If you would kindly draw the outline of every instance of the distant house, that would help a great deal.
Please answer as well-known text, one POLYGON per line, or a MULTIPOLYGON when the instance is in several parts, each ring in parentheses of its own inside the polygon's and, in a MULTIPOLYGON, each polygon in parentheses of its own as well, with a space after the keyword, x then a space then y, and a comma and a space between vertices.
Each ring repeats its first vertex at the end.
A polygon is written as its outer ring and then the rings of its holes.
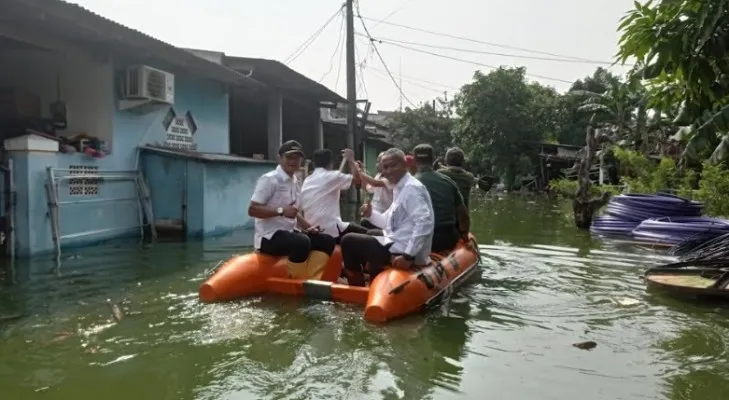
MULTIPOLYGON (((389 130, 386 125, 381 123, 382 120, 377 118, 378 114, 368 114, 364 120, 363 111, 358 110, 358 122, 366 121, 364 128, 365 134, 363 138, 364 146, 363 151, 364 155, 363 159, 367 173, 372 176, 376 174, 376 158, 379 153, 391 147, 389 130)), ((325 139, 325 143, 330 144, 336 144, 335 147, 347 145, 342 140, 346 135, 347 122, 346 117, 346 108, 343 106, 335 108, 321 108, 321 117, 324 124, 330 128, 329 133, 325 139)))

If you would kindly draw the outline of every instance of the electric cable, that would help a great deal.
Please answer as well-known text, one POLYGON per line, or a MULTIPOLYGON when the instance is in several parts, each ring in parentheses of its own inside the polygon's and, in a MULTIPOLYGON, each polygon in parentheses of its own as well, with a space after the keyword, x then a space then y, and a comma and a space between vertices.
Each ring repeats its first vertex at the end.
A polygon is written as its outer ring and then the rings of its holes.
POLYGON ((378 22, 373 25, 372 28, 373 30, 382 23, 385 23, 388 19, 401 10, 413 0, 404 0, 398 7, 394 9, 384 17, 382 18, 382 22, 378 22))
MULTIPOLYGON (((391 43, 383 42, 384 44, 388 44, 392 46, 399 47, 408 50, 421 53, 426 54, 437 57, 479 66, 491 69, 498 69, 498 67, 491 65, 486 64, 471 60, 464 59, 460 58, 436 53, 399 44, 395 43, 391 43)), ((525 75, 537 78, 571 84, 573 83, 573 81, 557 78, 534 74, 526 73, 525 75)), ((376 39, 370 39, 374 41, 376 39)))
POLYGON ((439 32, 409 26, 368 17, 359 16, 359 18, 370 21, 401 28, 414 31, 465 41, 496 47, 526 52, 528 53, 539 54, 585 62, 615 64, 605 61, 594 60, 578 57, 570 56, 524 48, 485 41, 439 32))
MULTIPOLYGON (((407 82, 412 85, 424 89, 439 93, 443 93, 443 90, 432 87, 427 86, 405 78, 402 78, 402 80, 407 82)), ((369 68, 369 71, 372 73, 376 76, 382 79, 388 80, 387 74, 379 71, 380 70, 376 70, 373 68, 369 68)))
POLYGON ((342 14, 341 9, 339 13, 341 18, 340 21, 340 25, 339 34, 336 46, 334 51, 330 59, 330 63, 329 68, 321 77, 318 82, 321 83, 327 75, 331 73, 333 69, 335 57, 336 57, 337 53, 342 51, 343 40, 344 34, 344 25, 345 19, 342 14))
POLYGON ((359 1, 356 5, 357 11, 357 15, 364 29, 372 44, 374 50, 383 66, 386 70, 391 80, 398 90, 401 96, 413 107, 417 107, 404 93, 401 87, 397 82, 383 58, 372 37, 365 23, 363 18, 361 16, 359 6, 359 1))
POLYGON ((340 14, 344 7, 344 3, 334 14, 303 43, 290 55, 285 59, 284 64, 287 65, 291 63, 296 60, 299 56, 305 52, 308 48, 318 37, 329 24, 340 14))
MULTIPOLYGON (((416 81, 453 90, 460 90, 460 88, 455 86, 449 85, 444 84, 424 79, 412 76, 413 75, 398 74, 403 77, 403 81, 404 80, 416 81)), ((387 71, 371 66, 367 66, 367 69, 371 70, 375 70, 381 72, 385 72, 387 71)))
MULTIPOLYGON (((444 50, 450 50, 468 53, 489 55, 527 59, 549 61, 573 63, 581 63, 607 65, 613 65, 614 63, 591 61, 574 60, 570 59, 562 58, 531 56, 503 53, 492 52, 480 50, 460 48, 456 47, 434 45, 425 43, 406 41, 387 38, 373 38, 381 43, 390 44, 398 44, 419 46, 428 48, 444 50)), ((358 35, 365 37, 367 37, 359 32, 358 35)))
POLYGON ((360 56, 358 48, 355 44, 355 54, 356 64, 358 67, 357 71, 358 75, 358 79, 359 87, 365 95, 365 98, 368 98, 369 96, 364 79, 364 68, 366 64, 369 53, 369 45, 368 47, 368 51, 363 60, 360 56))

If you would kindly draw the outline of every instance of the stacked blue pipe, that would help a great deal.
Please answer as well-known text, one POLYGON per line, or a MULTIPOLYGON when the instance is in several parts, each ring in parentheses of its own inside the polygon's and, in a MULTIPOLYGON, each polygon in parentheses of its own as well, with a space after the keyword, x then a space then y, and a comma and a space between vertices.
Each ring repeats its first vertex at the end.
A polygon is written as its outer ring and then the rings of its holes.
POLYGON ((651 194, 624 194, 613 197, 607 206, 605 215, 594 219, 590 231, 595 234, 609 236, 627 236, 646 241, 658 241, 668 243, 676 243, 689 239, 694 239, 700 237, 712 237, 729 231, 729 222, 711 218, 701 217, 703 207, 702 203, 663 193, 651 194))
POLYGON ((632 232, 633 237, 638 240, 645 241, 657 242, 676 245, 691 240, 708 240, 729 233, 729 221, 715 218, 705 217, 664 217, 648 219, 640 223, 632 232))

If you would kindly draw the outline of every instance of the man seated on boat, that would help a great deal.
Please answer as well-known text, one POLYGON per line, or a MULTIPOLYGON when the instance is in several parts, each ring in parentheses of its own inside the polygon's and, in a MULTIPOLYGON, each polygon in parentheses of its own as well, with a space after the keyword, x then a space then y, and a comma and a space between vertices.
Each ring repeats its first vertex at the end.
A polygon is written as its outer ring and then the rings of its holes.
POLYGON ((450 178, 456 183, 463 198, 464 203, 467 209, 469 208, 470 194, 472 188, 477 182, 477 180, 473 174, 464 168, 465 158, 463 151, 459 147, 454 147, 446 150, 445 161, 445 166, 435 169, 440 173, 450 178))
POLYGON ((302 186, 301 201, 301 210, 304 217, 310 224, 321 227, 321 233, 334 237, 338 241, 344 234, 352 232, 366 233, 368 229, 359 225, 342 221, 340 207, 340 192, 349 189, 353 183, 365 179, 372 179, 361 173, 355 161, 354 152, 350 149, 343 150, 343 161, 339 170, 333 170, 333 159, 332 152, 327 149, 314 151, 313 158, 314 170, 311 175, 306 178, 302 186), (354 174, 343 173, 346 165, 354 174))
POLYGON ((319 279, 336 244, 334 237, 319 233, 319 228, 308 223, 299 213, 300 185, 296 174, 299 170, 304 156, 302 147, 298 142, 291 140, 282 144, 278 152, 279 164, 276 169, 261 176, 257 182, 248 209, 248 214, 255 219, 254 248, 262 253, 277 256, 288 256, 287 268, 290 276, 297 279, 319 279), (305 231, 295 230, 296 224, 305 231))
POLYGON ((470 218, 462 196, 456 183, 450 178, 434 170, 433 166, 435 159, 434 149, 430 145, 420 144, 414 148, 413 152, 418 171, 415 177, 424 185, 428 192, 432 201, 435 223, 431 251, 436 253, 449 252, 455 247, 459 239, 468 237, 470 226, 470 218))
MULTIPOLYGON (((384 213, 390 206, 393 200, 393 191, 391 185, 387 179, 382 176, 381 164, 381 160, 384 153, 379 153, 376 163, 377 173, 374 178, 377 182, 381 182, 381 184, 367 183, 365 187, 366 191, 371 194, 371 198, 369 202, 373 210, 380 213, 384 213)), ((363 227, 371 229, 382 229, 383 227, 374 225, 369 219, 363 218, 360 223, 363 227)))
POLYGON ((349 233, 342 238, 341 245, 345 275, 350 285, 365 286, 363 270, 365 265, 368 265, 368 272, 373 279, 385 266, 390 265, 395 268, 408 269, 414 265, 426 265, 430 262, 429 255, 433 237, 434 217, 430 197, 424 185, 408 173, 405 155, 401 150, 393 148, 384 152, 381 161, 382 175, 393 185, 394 197, 391 206, 383 213, 374 211, 369 203, 364 204, 361 209, 362 216, 370 219, 375 225, 384 227, 381 237, 357 233, 349 233))

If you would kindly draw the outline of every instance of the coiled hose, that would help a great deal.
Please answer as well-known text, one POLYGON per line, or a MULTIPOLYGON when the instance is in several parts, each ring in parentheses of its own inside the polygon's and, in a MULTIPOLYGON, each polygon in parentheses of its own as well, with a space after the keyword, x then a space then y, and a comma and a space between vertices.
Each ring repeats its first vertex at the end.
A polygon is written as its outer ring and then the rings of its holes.
POLYGON ((656 194, 623 194, 613 197, 607 206, 605 215, 594 219, 590 229, 592 233, 609 236, 633 236, 633 231, 646 219, 666 217, 700 217, 704 204, 665 193, 656 194))

